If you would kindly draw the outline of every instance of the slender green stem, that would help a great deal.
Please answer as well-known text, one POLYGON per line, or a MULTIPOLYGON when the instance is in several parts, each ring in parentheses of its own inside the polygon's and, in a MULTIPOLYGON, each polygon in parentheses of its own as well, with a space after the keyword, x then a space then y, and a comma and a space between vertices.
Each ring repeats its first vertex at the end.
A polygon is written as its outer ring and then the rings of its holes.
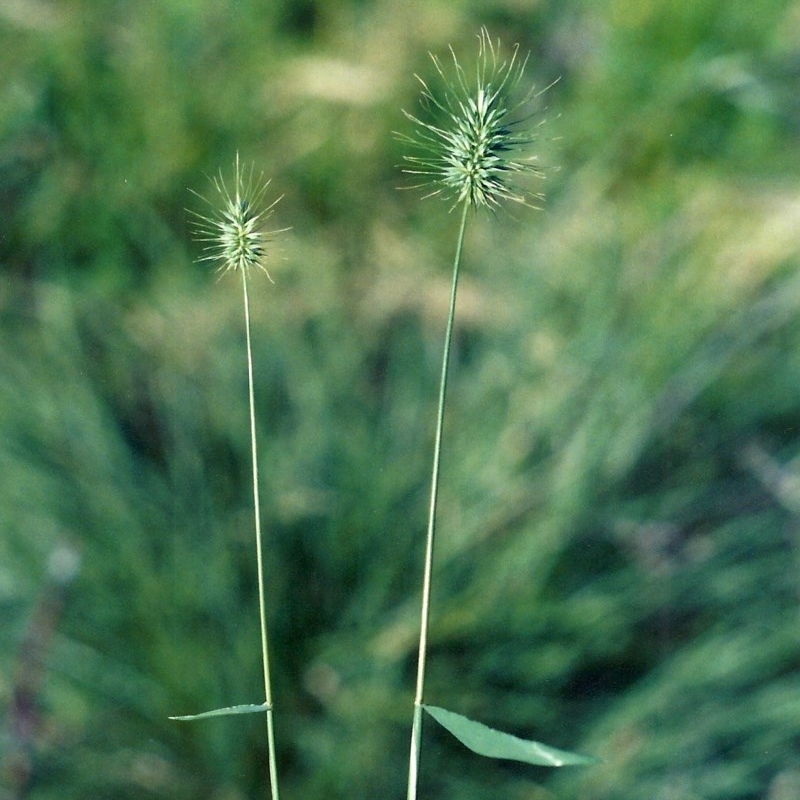
POLYGON ((471 205, 465 201, 462 213, 453 269, 449 310, 446 329, 441 372, 435 437, 423 583, 417 677, 409 763, 408 800, 416 800, 422 737, 422 709, 423 703, 433 559, 443 425, 449 361, 454 323, 458 280, 462 249, 468 212, 471 205))
POLYGON ((273 719, 273 707, 269 663, 262 545, 259 490, 254 391, 252 348, 251 341, 249 299, 246 269, 241 269, 245 320, 249 400, 250 429, 252 464, 254 511, 256 544, 261 644, 265 695, 269 769, 272 800, 279 800, 275 741, 273 719))

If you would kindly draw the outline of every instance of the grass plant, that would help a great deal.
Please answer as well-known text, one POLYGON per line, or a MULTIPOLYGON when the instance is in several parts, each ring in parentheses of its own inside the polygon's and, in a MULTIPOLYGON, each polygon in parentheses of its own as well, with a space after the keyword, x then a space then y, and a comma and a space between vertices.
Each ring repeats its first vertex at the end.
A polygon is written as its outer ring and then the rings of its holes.
POLYGON ((530 189, 524 177, 541 179, 546 176, 530 146, 537 141, 536 130, 528 126, 529 119, 518 115, 538 93, 533 89, 515 101, 527 61, 516 44, 507 58, 502 55, 500 43, 492 40, 484 27, 478 35, 479 51, 473 80, 451 48, 453 78, 435 55, 431 56, 436 70, 444 85, 440 95, 418 76, 426 118, 405 112, 406 117, 416 125, 416 135, 399 137, 414 148, 415 153, 406 156, 405 172, 420 178, 416 186, 429 189, 425 197, 440 196, 453 202, 450 210, 461 208, 454 259, 439 386, 423 576, 416 685, 410 746, 407 799, 417 800, 424 710, 470 749, 482 755, 523 761, 545 766, 592 763, 594 759, 558 750, 537 742, 521 740, 444 709, 428 706, 424 703, 429 620, 446 395, 459 277, 467 220, 471 211, 498 208, 506 201, 536 208, 543 195, 530 189))
POLYGON ((264 224, 281 197, 266 206, 263 201, 269 184, 261 175, 256 179, 253 166, 247 175, 243 173, 237 151, 234 168, 233 187, 229 189, 221 174, 212 181, 222 203, 221 209, 208 200, 213 213, 209 216, 195 214, 200 242, 204 243, 206 254, 199 260, 219 263, 218 273, 239 273, 242 282, 248 388, 249 423, 252 472, 253 501, 261 649, 265 700, 259 704, 244 704, 173 718, 187 721, 211 717, 266 712, 270 785, 272 800, 278 800, 279 794, 273 713, 272 684, 270 670, 267 617, 266 613, 264 567, 255 411, 255 402, 248 279, 252 269, 258 268, 272 281, 264 262, 271 237, 281 231, 266 231, 264 224))

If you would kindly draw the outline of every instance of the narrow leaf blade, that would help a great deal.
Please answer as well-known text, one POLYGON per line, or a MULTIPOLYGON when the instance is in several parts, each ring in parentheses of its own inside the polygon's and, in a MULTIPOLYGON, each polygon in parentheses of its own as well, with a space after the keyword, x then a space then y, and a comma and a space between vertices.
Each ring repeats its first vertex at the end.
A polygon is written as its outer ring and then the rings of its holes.
POLYGON ((193 715, 173 716, 168 717, 172 720, 188 721, 213 717, 266 712, 270 707, 265 703, 261 704, 246 704, 217 709, 193 715))
POLYGON ((556 767, 578 765, 588 765, 598 763, 599 759, 557 749, 536 741, 523 739, 492 728, 463 716, 435 706, 423 705, 424 710, 464 745, 477 754, 492 758, 513 760, 541 766, 556 767))

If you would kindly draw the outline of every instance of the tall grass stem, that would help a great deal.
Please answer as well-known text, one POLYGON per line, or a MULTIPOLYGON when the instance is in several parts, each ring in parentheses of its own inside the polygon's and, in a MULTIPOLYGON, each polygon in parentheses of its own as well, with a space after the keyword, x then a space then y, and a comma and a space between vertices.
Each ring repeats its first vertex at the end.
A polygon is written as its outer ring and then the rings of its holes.
POLYGON ((407 800, 416 800, 422 739, 422 711, 424 692, 433 559, 435 539, 437 506, 446 391, 455 314, 457 291, 462 249, 470 203, 464 200, 454 260, 448 316, 445 335, 439 392, 434 448, 423 582, 417 675, 410 749, 408 787, 407 800))
POLYGON ((257 565, 261 645, 265 696, 269 770, 271 794, 271 800, 279 800, 276 753, 273 717, 273 707, 269 661, 263 560, 256 429, 252 349, 251 344, 251 333, 247 270, 241 269, 246 336, 250 429, 253 485, 253 493, 257 565))

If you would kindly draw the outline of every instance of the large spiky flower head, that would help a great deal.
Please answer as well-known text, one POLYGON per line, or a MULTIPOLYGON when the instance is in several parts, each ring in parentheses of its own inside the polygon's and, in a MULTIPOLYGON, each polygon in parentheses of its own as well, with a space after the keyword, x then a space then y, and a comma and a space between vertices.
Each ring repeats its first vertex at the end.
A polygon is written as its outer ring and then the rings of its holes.
POLYGON ((437 94, 421 77, 416 76, 422 87, 422 102, 427 119, 403 112, 417 127, 416 136, 400 135, 400 139, 415 147, 420 154, 405 156, 404 172, 421 177, 415 187, 432 187, 426 197, 438 195, 453 201, 453 207, 465 203, 472 207, 496 208, 504 201, 511 201, 535 207, 542 195, 526 188, 517 178, 524 174, 543 179, 544 173, 530 147, 538 138, 535 130, 525 127, 526 118, 518 116, 522 108, 545 90, 535 93, 533 88, 515 99, 528 59, 520 56, 518 44, 513 47, 508 57, 503 57, 499 41, 494 43, 485 27, 478 34, 479 50, 474 80, 468 75, 451 46, 453 76, 448 78, 445 68, 439 58, 431 54, 435 69, 443 82, 443 90, 437 94))
POLYGON ((264 181, 263 174, 256 175, 253 166, 247 171, 243 171, 237 151, 234 167, 233 185, 231 189, 220 174, 211 180, 219 197, 220 206, 200 194, 196 195, 210 205, 211 213, 206 215, 193 212, 198 240, 204 243, 204 254, 199 260, 219 263, 218 272, 246 272, 255 267, 264 272, 271 282, 271 277, 265 265, 268 243, 280 230, 266 231, 264 224, 281 197, 266 206, 263 201, 270 181, 264 181))

